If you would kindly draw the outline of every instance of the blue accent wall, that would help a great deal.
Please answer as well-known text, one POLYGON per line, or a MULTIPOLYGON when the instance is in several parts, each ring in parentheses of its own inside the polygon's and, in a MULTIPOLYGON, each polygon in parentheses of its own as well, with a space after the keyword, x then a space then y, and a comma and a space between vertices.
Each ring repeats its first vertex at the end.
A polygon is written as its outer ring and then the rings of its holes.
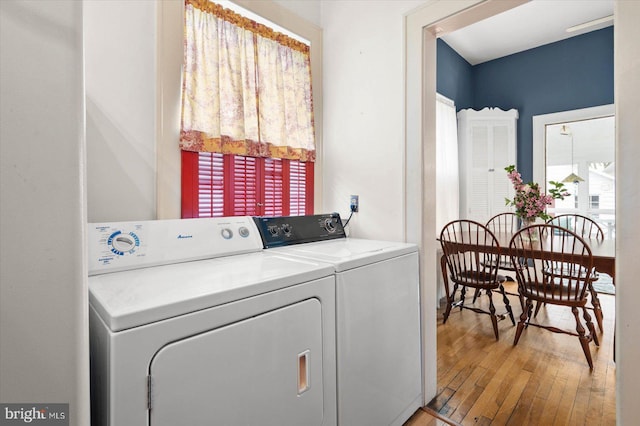
POLYGON ((441 39, 437 39, 437 92, 450 99, 454 100, 457 110, 465 109, 474 107, 473 97, 474 93, 473 82, 473 67, 461 56, 441 39))
POLYGON ((473 99, 473 108, 496 107, 507 110, 513 108, 519 110, 518 131, 518 168, 525 180, 532 180, 532 116, 614 103, 613 30, 613 26, 599 30, 480 64, 471 67, 471 95, 458 93, 468 86, 468 71, 466 66, 453 58, 450 52, 440 54, 440 50, 452 49, 444 43, 438 45, 437 89, 440 93, 453 99, 458 109, 467 104, 469 98, 473 99), (457 67, 456 72, 450 70, 457 67), (445 91, 453 95, 448 96, 445 91))

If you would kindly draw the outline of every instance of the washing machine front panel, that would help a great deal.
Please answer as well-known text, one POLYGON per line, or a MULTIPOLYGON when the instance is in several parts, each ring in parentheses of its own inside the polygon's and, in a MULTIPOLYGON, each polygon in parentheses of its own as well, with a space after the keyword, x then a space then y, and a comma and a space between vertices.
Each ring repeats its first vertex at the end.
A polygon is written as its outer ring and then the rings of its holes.
POLYGON ((316 240, 310 235, 296 235, 293 231, 286 235, 284 225, 290 230, 305 224, 304 230, 313 230, 317 217, 298 218, 294 224, 290 218, 259 218, 258 227, 263 238, 263 245, 270 251, 297 258, 313 259, 333 265, 336 274, 338 394, 338 421, 340 425, 394 426, 403 424, 423 403, 422 388, 419 273, 418 268, 418 250, 416 244, 351 238, 326 239, 322 232, 316 233, 316 240))
POLYGON ((338 423, 342 425, 402 425, 422 404, 420 324, 420 303, 417 252, 384 261, 362 268, 353 269, 336 274, 338 391, 338 423))
POLYGON ((322 316, 320 300, 313 298, 205 333, 169 344, 156 354, 151 364, 151 397, 150 426, 161 426, 218 424, 223 425, 321 425, 323 421, 322 336, 322 316))

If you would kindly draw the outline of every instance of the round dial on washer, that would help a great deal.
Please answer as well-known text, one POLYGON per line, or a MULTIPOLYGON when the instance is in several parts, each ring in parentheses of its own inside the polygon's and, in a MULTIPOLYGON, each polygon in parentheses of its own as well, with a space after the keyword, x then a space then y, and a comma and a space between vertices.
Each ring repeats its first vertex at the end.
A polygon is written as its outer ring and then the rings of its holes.
POLYGON ((250 233, 249 229, 246 227, 243 226, 238 229, 238 231, 239 235, 244 238, 248 237, 250 233))
POLYGON ((276 237, 275 236, 279 235, 280 232, 277 226, 270 226, 268 227, 268 231, 272 236, 276 237))
POLYGON ((331 219, 326 219, 324 223, 324 228, 330 233, 334 233, 336 230, 336 226, 333 220, 331 219))
POLYGON ((283 224, 282 227, 281 227, 284 234, 284 235, 288 237, 292 235, 291 234, 292 229, 291 225, 287 224, 283 224))
POLYGON ((110 247, 110 250, 115 254, 122 256, 126 254, 130 254, 134 253, 136 249, 140 244, 138 236, 135 233, 131 232, 124 234, 120 231, 117 231, 110 235, 107 242, 110 247))

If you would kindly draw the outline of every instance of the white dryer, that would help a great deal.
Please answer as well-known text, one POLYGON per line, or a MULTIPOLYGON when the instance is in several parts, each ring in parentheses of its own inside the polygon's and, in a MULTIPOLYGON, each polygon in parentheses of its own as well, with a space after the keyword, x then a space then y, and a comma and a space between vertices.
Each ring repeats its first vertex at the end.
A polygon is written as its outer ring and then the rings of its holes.
POLYGON ((336 308, 338 411, 338 425, 349 426, 401 425, 423 404, 421 357, 420 304, 417 245, 412 244, 351 238, 347 238, 338 214, 294 217, 255 218, 268 252, 283 254, 295 258, 325 262, 333 266, 336 276, 336 308))
POLYGON ((250 217, 89 224, 89 274, 92 424, 96 426, 255 425, 336 425, 335 301, 333 268, 319 262, 295 259, 264 251, 256 226, 250 217))

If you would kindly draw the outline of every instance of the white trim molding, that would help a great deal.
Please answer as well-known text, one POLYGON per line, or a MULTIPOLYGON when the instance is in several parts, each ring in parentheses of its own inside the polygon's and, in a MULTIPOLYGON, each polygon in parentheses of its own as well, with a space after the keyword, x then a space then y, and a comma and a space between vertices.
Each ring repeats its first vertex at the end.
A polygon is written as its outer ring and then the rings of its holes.
POLYGON ((532 118, 533 140, 533 182, 546 182, 545 151, 546 153, 545 134, 546 126, 555 124, 571 122, 611 116, 615 116, 615 106, 612 104, 586 108, 533 116, 532 118))

